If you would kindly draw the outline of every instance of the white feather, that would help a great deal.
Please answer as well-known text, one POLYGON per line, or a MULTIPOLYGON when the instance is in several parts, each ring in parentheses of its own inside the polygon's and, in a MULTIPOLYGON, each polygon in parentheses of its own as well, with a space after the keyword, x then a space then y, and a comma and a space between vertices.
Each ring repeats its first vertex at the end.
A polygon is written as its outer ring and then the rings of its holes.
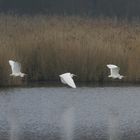
POLYGON ((117 78, 121 79, 125 76, 120 75, 119 72, 120 68, 117 66, 112 64, 108 64, 107 66, 110 70, 110 75, 107 77, 117 78))
POLYGON ((76 88, 76 86, 73 79, 72 80, 73 74, 69 73, 65 73, 60 75, 59 74, 60 79, 63 84, 66 84, 73 88, 76 88))
POLYGON ((25 75, 25 74, 21 72, 21 64, 12 60, 9 60, 9 63, 11 67, 12 72, 11 76, 17 76, 24 77, 25 75))

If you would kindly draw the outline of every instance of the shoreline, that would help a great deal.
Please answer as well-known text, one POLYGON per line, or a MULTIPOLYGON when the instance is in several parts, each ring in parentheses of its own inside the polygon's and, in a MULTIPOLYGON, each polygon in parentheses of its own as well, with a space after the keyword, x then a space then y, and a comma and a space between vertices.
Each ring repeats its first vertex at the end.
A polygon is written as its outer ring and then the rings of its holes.
MULTIPOLYGON (((92 88, 97 87, 140 87, 140 82, 130 82, 116 81, 98 82, 79 82, 75 81, 76 86, 80 88, 83 87, 94 87, 92 88)), ((33 81, 31 82, 27 83, 29 84, 25 83, 27 84, 13 85, 2 85, 1 84, 0 89, 7 88, 27 88, 42 87, 50 88, 53 87, 59 88, 60 86, 60 88, 63 87, 68 87, 68 86, 61 83, 61 81, 44 81, 36 82, 38 81, 33 81)))

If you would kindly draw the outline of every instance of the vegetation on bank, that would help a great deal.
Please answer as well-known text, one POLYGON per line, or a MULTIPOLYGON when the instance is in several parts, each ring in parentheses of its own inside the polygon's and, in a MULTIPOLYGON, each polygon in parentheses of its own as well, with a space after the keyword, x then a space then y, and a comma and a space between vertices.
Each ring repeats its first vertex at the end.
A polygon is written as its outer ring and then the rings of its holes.
POLYGON ((106 66, 106 64, 115 64, 121 67, 120 73, 126 76, 123 81, 140 81, 140 22, 133 22, 129 23, 125 20, 121 21, 115 20, 117 19, 99 18, 94 19, 83 17, 85 18, 75 17, 73 16, 69 17, 45 16, 37 15, 33 17, 28 16, 4 15, 0 15, 0 85, 7 85, 18 84, 27 81, 51 81, 59 79, 58 75, 66 72, 70 72, 78 75, 77 81, 98 81, 102 82, 112 80, 107 77, 109 73, 109 71, 106 66), (22 71, 28 74, 25 79, 15 78, 10 77, 11 70, 8 61, 10 59, 18 61, 22 64, 22 71))

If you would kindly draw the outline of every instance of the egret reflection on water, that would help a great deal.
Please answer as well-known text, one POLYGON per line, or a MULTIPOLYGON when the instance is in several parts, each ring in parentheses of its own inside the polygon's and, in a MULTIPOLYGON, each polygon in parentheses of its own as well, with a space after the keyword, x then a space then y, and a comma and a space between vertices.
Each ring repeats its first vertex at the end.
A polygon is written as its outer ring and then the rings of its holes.
POLYGON ((76 86, 74 82, 73 77, 77 75, 69 73, 65 73, 60 75, 59 74, 60 79, 63 84, 66 84, 73 88, 76 88, 76 86))
POLYGON ((20 138, 19 137, 20 131, 20 127, 18 121, 18 117, 16 113, 16 110, 14 108, 12 103, 10 102, 8 103, 8 107, 7 111, 8 115, 6 117, 8 122, 9 128, 9 140, 19 140, 20 138))
POLYGON ((109 140, 120 140, 121 138, 120 132, 119 129, 119 124, 120 126, 119 121, 119 113, 114 110, 110 110, 112 111, 107 115, 109 115, 108 119, 110 120, 108 120, 109 124, 109 140))
POLYGON ((21 72, 21 64, 18 62, 12 61, 14 60, 9 60, 9 63, 11 67, 12 72, 13 73, 9 75, 12 76, 18 76, 23 77, 27 74, 21 72))
POLYGON ((74 132, 74 126, 75 120, 74 122, 75 118, 75 108, 73 107, 71 107, 67 109, 62 115, 62 124, 63 128, 62 132, 64 132, 63 137, 65 137, 61 139, 68 140, 73 140, 74 132))

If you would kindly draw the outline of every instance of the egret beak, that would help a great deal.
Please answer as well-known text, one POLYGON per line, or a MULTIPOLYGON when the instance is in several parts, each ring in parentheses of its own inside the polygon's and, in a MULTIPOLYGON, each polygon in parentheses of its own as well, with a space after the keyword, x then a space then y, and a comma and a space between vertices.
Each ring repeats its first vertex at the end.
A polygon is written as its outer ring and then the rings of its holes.
POLYGON ((74 74, 72 75, 77 77, 77 75, 74 74))

